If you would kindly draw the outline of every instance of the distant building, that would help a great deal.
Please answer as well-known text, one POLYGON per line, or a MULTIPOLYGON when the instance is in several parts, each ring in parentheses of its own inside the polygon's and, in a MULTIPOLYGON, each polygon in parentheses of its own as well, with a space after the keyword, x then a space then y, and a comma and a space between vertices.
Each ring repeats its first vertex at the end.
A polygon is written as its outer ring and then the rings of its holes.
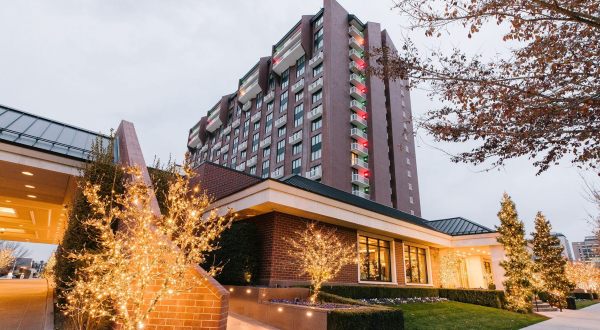
POLYGON ((568 240, 564 234, 560 233, 552 233, 552 235, 558 238, 560 242, 560 244, 563 248, 563 252, 562 253, 565 258, 570 261, 574 260, 573 259, 573 254, 568 240))
POLYGON ((593 263, 600 267, 600 241, 594 236, 586 236, 583 242, 572 242, 575 260, 593 263))

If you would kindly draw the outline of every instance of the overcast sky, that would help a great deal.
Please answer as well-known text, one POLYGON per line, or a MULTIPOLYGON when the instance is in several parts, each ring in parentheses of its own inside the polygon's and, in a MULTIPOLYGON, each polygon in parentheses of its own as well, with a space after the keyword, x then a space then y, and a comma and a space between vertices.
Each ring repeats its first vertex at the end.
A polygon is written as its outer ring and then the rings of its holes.
MULTIPOLYGON (((52 1, 0 0, 0 104, 16 108, 92 130, 107 133, 124 118, 135 124, 147 162, 151 162, 155 155, 164 160, 172 156, 180 161, 186 148, 188 130, 224 95, 235 91, 238 79, 256 63, 259 57, 269 55, 271 47, 305 14, 315 14, 322 6, 322 0, 287 1, 275 0, 245 1, 240 0, 210 1, 56 0, 52 1)), ((591 234, 586 215, 594 209, 585 200, 580 175, 598 179, 593 173, 582 172, 566 162, 538 176, 527 158, 512 161, 504 168, 483 173, 485 168, 451 163, 445 152, 463 151, 467 146, 434 143, 424 132, 417 132, 417 159, 423 218, 429 219, 462 216, 493 228, 498 222, 499 201, 504 190, 513 197, 528 233, 533 230, 533 218, 539 209, 546 214, 556 231, 563 232, 571 242, 591 234)), ((405 36, 413 38, 419 47, 449 50, 456 47, 488 57, 505 54, 508 46, 500 41, 500 31, 490 29, 470 40, 459 29, 440 39, 426 39, 421 31, 409 31, 404 20, 391 9, 392 0, 340 0, 343 6, 362 20, 380 22, 399 46, 405 36)), ((412 109, 416 117, 437 105, 419 90, 412 92, 412 109)), ((45 258, 49 249, 34 246, 34 258, 45 258)))

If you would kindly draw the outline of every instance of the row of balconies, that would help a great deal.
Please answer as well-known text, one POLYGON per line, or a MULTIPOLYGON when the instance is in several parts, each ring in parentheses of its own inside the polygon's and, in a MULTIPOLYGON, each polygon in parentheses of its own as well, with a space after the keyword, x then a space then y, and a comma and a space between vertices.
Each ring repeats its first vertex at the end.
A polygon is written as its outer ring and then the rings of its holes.
POLYGON ((293 93, 295 93, 302 89, 304 86, 304 78, 302 78, 294 84, 291 88, 293 93))
POLYGON ((371 196, 363 191, 357 190, 353 191, 352 190, 352 194, 354 194, 354 195, 362 198, 369 199, 370 197, 371 196))
POLYGON ((321 77, 309 85, 308 90, 311 93, 315 91, 323 86, 323 77, 321 77))
POLYGON ((260 148, 263 148, 269 146, 271 143, 271 136, 269 136, 260 141, 260 145, 259 143, 260 148))
POLYGON ((257 155, 255 155, 246 161, 246 165, 249 167, 256 165, 257 161, 257 155))
POLYGON ((305 173, 305 177, 312 180, 316 180, 321 178, 322 176, 322 171, 321 167, 317 167, 319 168, 309 170, 305 173))
POLYGON ((353 158, 351 163, 353 168, 360 170, 365 170, 365 171, 369 169, 368 162, 365 161, 359 158, 353 158))
POLYGON ((355 125, 359 127, 359 128, 363 128, 367 127, 367 122, 365 118, 355 113, 352 113, 350 118, 350 122, 355 125))
POLYGON ((309 65, 312 69, 313 68, 322 62, 324 58, 324 54, 322 50, 319 53, 309 60, 309 65))
POLYGON ((279 127, 284 125, 287 121, 287 114, 284 114, 284 115, 278 118, 274 123, 275 127, 279 128, 279 127))
POLYGON ((260 120, 261 118, 261 113, 260 111, 251 116, 250 120, 254 123, 255 122, 260 120))
POLYGON ((311 121, 318 118, 322 116, 323 110, 323 105, 321 104, 319 105, 311 110, 311 111, 307 113, 307 119, 311 121))
POLYGON ((350 108, 355 111, 358 112, 366 113, 367 111, 366 107, 363 102, 361 102, 357 100, 351 100, 350 104, 350 108))
POLYGON ((351 179, 352 183, 362 187, 368 187, 369 185, 369 179, 363 175, 359 174, 352 174, 352 178, 351 179))
POLYGON ((366 100, 366 95, 364 91, 354 86, 350 88, 350 95, 356 99, 357 100, 363 102, 366 100))
POLYGON ((271 172, 271 178, 276 179, 283 177, 284 173, 284 169, 283 166, 278 167, 278 168, 271 172))
POLYGON ((244 171, 246 167, 246 163, 244 162, 242 162, 242 163, 236 166, 235 169, 238 171, 244 171))
POLYGON ((288 143, 290 144, 294 144, 299 141, 302 140, 302 130, 300 130, 291 135, 288 139, 288 143))
POLYGON ((305 52, 301 44, 300 36, 302 31, 298 31, 296 34, 286 41, 282 47, 273 55, 272 70, 279 75, 288 68, 296 63, 296 62, 305 52))
POLYGON ((271 90, 270 92, 266 94, 263 98, 263 101, 266 103, 268 103, 274 99, 275 94, 274 90, 271 90))
POLYGON ((351 143, 351 152, 352 152, 360 156, 368 156, 368 149, 363 145, 359 143, 351 143))
POLYGON ((367 135, 362 129, 356 128, 352 128, 350 132, 351 135, 354 139, 362 141, 366 141, 368 140, 368 136, 367 135))
POLYGON ((364 62, 360 63, 357 63, 359 62, 352 60, 349 64, 349 69, 353 72, 359 74, 363 74, 364 72, 365 66, 366 66, 364 62))

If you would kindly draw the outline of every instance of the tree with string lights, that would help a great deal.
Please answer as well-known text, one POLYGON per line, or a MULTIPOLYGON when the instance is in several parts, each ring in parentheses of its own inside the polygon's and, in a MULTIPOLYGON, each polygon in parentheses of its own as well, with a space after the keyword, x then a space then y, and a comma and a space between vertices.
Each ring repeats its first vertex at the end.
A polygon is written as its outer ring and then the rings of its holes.
POLYGON ((548 302, 553 306, 557 307, 561 310, 566 307, 566 299, 573 287, 572 283, 567 278, 565 269, 567 261, 562 255, 563 249, 558 238, 551 234, 551 227, 550 223, 541 212, 537 212, 535 220, 535 230, 532 234, 533 238, 533 251, 535 256, 534 263, 534 270, 538 275, 541 281, 541 289, 548 294, 548 302))
POLYGON ((503 284, 505 288, 507 309, 518 312, 523 313, 531 311, 531 307, 532 286, 530 280, 533 272, 532 267, 531 255, 527 250, 526 245, 524 224, 518 218, 515 204, 507 193, 504 193, 501 203, 501 209, 498 214, 501 223, 497 230, 500 235, 496 240, 503 245, 506 257, 500 264, 504 269, 506 278, 503 284))

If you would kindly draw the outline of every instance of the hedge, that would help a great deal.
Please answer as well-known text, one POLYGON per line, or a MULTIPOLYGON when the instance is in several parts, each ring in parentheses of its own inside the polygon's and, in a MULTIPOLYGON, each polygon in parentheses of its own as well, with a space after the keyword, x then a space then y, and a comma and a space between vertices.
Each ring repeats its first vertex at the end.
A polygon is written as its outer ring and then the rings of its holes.
POLYGON ((592 293, 576 292, 571 293, 571 295, 572 296, 573 296, 577 299, 594 300, 594 294, 592 293))
POLYGON ((425 297, 440 297, 455 301, 479 305, 497 308, 503 308, 505 300, 503 291, 493 290, 461 289, 425 288, 393 287, 375 286, 326 286, 321 290, 340 296, 355 299, 382 298, 402 298, 425 297))
POLYGON ((398 309, 378 308, 371 308, 367 309, 339 310, 333 310, 327 314, 327 330, 345 330, 349 329, 358 330, 367 330, 371 329, 386 330, 404 329, 404 319, 402 310, 398 309))

